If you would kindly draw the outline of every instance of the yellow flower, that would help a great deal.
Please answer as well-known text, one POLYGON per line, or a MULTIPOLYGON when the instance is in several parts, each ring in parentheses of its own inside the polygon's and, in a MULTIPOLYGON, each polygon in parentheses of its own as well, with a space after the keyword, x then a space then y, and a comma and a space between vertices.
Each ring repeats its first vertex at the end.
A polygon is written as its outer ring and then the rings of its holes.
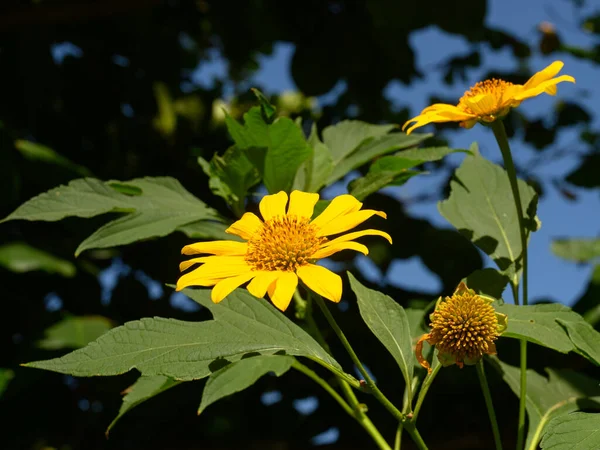
POLYGON ((416 353, 419 363, 431 373, 430 364, 422 357, 422 347, 424 340, 438 349, 438 359, 444 367, 455 364, 462 368, 464 364, 471 365, 476 364, 484 354, 492 355, 496 353, 495 341, 506 328, 507 324, 507 316, 496 312, 491 305, 493 299, 477 294, 461 282, 452 296, 444 299, 440 297, 433 312, 430 316, 432 332, 422 336, 416 344, 416 353))
POLYGON ((458 105, 442 104, 435 104, 423 109, 421 113, 404 124, 402 130, 406 129, 409 124, 414 123, 407 131, 408 135, 416 128, 424 126, 430 123, 453 122, 460 122, 461 127, 470 128, 480 121, 490 123, 507 114, 511 108, 518 107, 523 100, 537 96, 543 93, 555 95, 557 91, 556 84, 565 81, 576 82, 572 76, 564 75, 554 78, 562 68, 564 64, 560 61, 556 61, 531 77, 524 85, 520 85, 497 79, 486 80, 478 83, 467 91, 460 99, 458 105))
POLYGON ((284 191, 266 196, 261 200, 259 207, 263 220, 252 213, 246 213, 225 231, 238 236, 247 242, 225 241, 201 242, 185 246, 181 253, 186 255, 201 254, 214 255, 195 258, 179 264, 182 271, 197 263, 202 265, 179 278, 176 289, 180 290, 189 286, 214 286, 211 293, 212 302, 218 303, 235 289, 248 281, 247 289, 252 295, 261 298, 267 293, 276 307, 283 311, 288 307, 298 283, 298 278, 310 289, 331 301, 339 302, 342 294, 342 281, 340 276, 323 267, 313 264, 318 260, 329 256, 342 250, 349 249, 368 254, 367 247, 353 240, 362 236, 375 235, 385 237, 391 244, 391 238, 386 232, 370 229, 345 234, 333 239, 328 237, 348 231, 375 215, 386 218, 385 213, 373 210, 360 210, 362 203, 350 195, 341 195, 333 199, 326 209, 317 217, 311 221, 315 204, 320 199, 318 194, 293 191, 290 196, 287 211, 288 196, 284 191))

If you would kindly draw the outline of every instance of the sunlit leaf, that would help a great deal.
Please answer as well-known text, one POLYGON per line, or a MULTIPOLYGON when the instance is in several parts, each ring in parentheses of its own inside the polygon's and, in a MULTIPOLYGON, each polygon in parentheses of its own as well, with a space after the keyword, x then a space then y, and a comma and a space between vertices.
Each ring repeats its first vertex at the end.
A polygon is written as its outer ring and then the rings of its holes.
POLYGON ((37 343, 38 347, 49 350, 82 348, 113 328, 113 324, 111 320, 101 316, 72 316, 66 318, 46 329, 44 333, 46 337, 37 343))
POLYGON ((331 126, 326 127, 322 132, 324 144, 330 149, 335 166, 339 163, 351 153, 359 147, 364 141, 385 135, 398 126, 393 124, 381 125, 376 125, 354 120, 345 120, 331 126))
POLYGON ((261 109, 267 121, 271 121, 273 118, 276 112, 275 108, 269 101, 262 93, 261 91, 255 88, 250 89, 259 101, 261 109))
MULTIPOLYGON (((567 370, 560 370, 546 369, 548 374, 547 378, 530 369, 527 373, 527 396, 526 405, 529 422, 526 450, 536 450, 542 436, 549 427, 549 422, 553 419, 559 417, 565 417, 568 413, 582 409, 600 409, 600 388, 597 381, 582 374, 567 370)), ((497 358, 491 359, 494 366, 500 373, 515 395, 520 396, 520 369, 504 363, 497 358)))
POLYGON ((110 331, 84 348, 54 359, 29 363, 26 366, 79 376, 119 375, 135 368, 147 376, 164 375, 181 381, 200 379, 223 367, 224 363, 237 361, 249 353, 266 355, 281 354, 305 356, 346 377, 338 364, 313 338, 265 300, 255 298, 245 290, 238 289, 217 305, 210 300, 210 289, 196 290, 186 289, 185 294, 213 312, 214 319, 201 322, 187 322, 173 319, 147 318, 127 323, 110 331))
POLYGON ((206 383, 202 396, 201 402, 198 411, 199 415, 211 404, 225 397, 243 390, 251 386, 261 377, 269 373, 273 373, 279 377, 289 370, 295 359, 289 356, 256 356, 254 357, 246 358, 227 365, 221 369, 211 374, 206 383))
POLYGON ((25 243, 19 242, 13 242, 0 247, 0 266, 14 272, 21 273, 40 270, 53 274, 58 274, 67 277, 71 277, 75 275, 76 269, 72 263, 39 249, 32 247, 25 243))
POLYGON ((542 450, 595 450, 600 448, 600 413, 595 413, 576 412, 569 414, 554 418, 548 425, 541 443, 542 450))
POLYGON ((294 182, 294 189, 298 189, 307 192, 318 192, 321 188, 327 184, 327 181, 334 167, 331 152, 327 146, 322 143, 318 136, 316 125, 313 123, 311 133, 308 139, 308 143, 312 150, 312 152, 306 161, 300 167, 296 175, 294 182))

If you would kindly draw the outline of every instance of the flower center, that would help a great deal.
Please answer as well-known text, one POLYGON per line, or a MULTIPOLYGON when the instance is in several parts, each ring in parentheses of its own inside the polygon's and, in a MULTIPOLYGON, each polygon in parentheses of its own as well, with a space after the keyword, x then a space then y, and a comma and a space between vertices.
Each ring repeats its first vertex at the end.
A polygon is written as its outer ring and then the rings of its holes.
POLYGON ((497 113, 506 107, 503 103, 503 96, 507 89, 514 85, 512 83, 498 79, 492 79, 483 81, 477 83, 467 91, 463 95, 460 99, 458 105, 459 108, 470 114, 480 115, 492 115, 497 113), (473 111, 466 100, 479 95, 487 95, 492 97, 493 101, 486 103, 483 107, 484 111, 473 111))
POLYGON ((248 250, 245 256, 246 262, 258 271, 294 271, 299 267, 309 263, 313 255, 328 238, 316 236, 317 230, 310 222, 308 218, 287 215, 272 218, 264 223, 262 227, 248 242, 248 250))
POLYGON ((454 295, 439 305, 436 311, 432 314, 431 337, 440 351, 447 352, 456 356, 457 361, 463 361, 465 357, 474 358, 480 358, 485 353, 494 352, 494 342, 498 337, 498 321, 495 311, 491 305, 478 296, 467 293, 454 295))

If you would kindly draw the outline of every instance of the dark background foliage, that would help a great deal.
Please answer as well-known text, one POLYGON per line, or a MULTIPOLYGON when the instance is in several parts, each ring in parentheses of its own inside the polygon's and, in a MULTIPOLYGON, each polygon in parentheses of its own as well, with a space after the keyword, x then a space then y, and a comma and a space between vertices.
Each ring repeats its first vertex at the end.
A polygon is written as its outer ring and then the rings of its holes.
MULTIPOLYGON (((488 5, 484 0, 432 0, 426 2, 318 0, 300 2, 264 1, 106 0, 102 2, 67 0, 5 0, 0 7, 0 216, 4 217, 30 197, 82 175, 75 169, 33 158, 17 148, 18 139, 39 142, 85 168, 97 178, 124 180, 137 177, 166 175, 178 178, 189 191, 231 218, 223 202, 212 195, 195 157, 222 152, 231 144, 214 103, 224 95, 222 82, 207 90, 192 82, 191 72, 217 48, 229 64, 228 76, 237 94, 231 112, 238 117, 253 101, 248 80, 259 68, 258 56, 270 53, 278 41, 295 45, 290 71, 297 87, 306 97, 327 94, 342 78, 347 84, 346 91, 317 115, 309 108, 292 108, 286 113, 316 120, 320 128, 347 117, 350 107, 358 120, 401 123, 408 118, 408 109, 396 110, 381 93, 392 79, 409 85, 420 77, 409 38, 413 31, 430 26, 465 37, 474 49, 468 55, 443 62, 447 84, 481 64, 478 43, 510 50, 515 59, 525 64, 532 51, 567 53, 600 64, 599 48, 582 49, 563 45, 557 33, 545 32, 529 43, 484 24, 488 5), (67 41, 81 50, 60 59, 53 58, 52 47, 67 41), (174 116, 165 105, 175 105, 174 116)), ((76 264, 77 272, 71 279, 39 271, 16 273, 1 267, 2 309, 0 316, 1 367, 13 369, 15 376, 0 399, 1 447, 8 449, 134 449, 139 448, 294 449, 311 447, 311 437, 337 426, 340 438, 330 448, 371 448, 370 440, 335 403, 307 379, 291 371, 280 379, 266 377, 244 392, 213 405, 200 418, 195 415, 204 381, 183 384, 126 414, 106 441, 104 431, 119 410, 121 392, 137 378, 134 372, 120 377, 80 379, 18 367, 19 363, 63 354, 36 347, 47 328, 67 315, 105 315, 117 324, 151 315, 191 320, 207 319, 207 311, 188 312, 172 305, 169 288, 157 299, 151 299, 144 278, 173 283, 177 279, 180 248, 190 241, 182 233, 109 251, 89 251, 74 259, 76 246, 107 218, 89 220, 69 219, 54 223, 12 222, 0 225, 0 243, 23 241, 76 264), (132 269, 119 275, 109 302, 103 301, 98 275, 117 258, 132 269), (294 400, 317 396, 320 407, 306 416, 294 408, 294 400), (281 391, 281 401, 270 406, 260 402, 262 392, 281 391), (59 308, 48 308, 48 293, 55 293, 63 302, 59 308)), ((482 259, 471 243, 456 233, 408 215, 399 200, 373 194, 365 203, 390 214, 386 226, 399 245, 373 250, 373 259, 386 271, 392 260, 418 256, 442 281, 444 295, 450 293, 462 277, 482 266, 482 259)), ((419 426, 431 449, 491 449, 490 430, 474 370, 444 369, 428 395, 419 426)), ((403 383, 390 357, 367 329, 348 295, 349 308, 335 312, 345 330, 386 394, 400 403, 403 383)), ((562 127, 591 121, 583 106, 569 102, 548 121, 530 121, 515 113, 508 130, 524 132, 525 140, 543 152, 562 127)), ((582 165, 565 179, 552 180, 568 197, 570 185, 596 189, 600 184, 600 130, 588 129, 580 137, 582 165)), ((493 372, 489 374, 507 446, 516 430, 516 398, 493 372)), ((538 370, 547 364, 589 370, 581 358, 553 354, 537 348, 530 360, 538 370)), ((396 425, 380 407, 366 397, 373 421, 390 437, 396 425)), ((388 287, 386 291, 405 306, 418 298, 422 304, 435 296, 388 287)), ((515 352, 511 343, 501 343, 503 358, 510 361, 515 352)), ((599 17, 587 17, 581 24, 599 32, 599 17)), ((591 284, 580 308, 586 308, 598 287, 591 284)), ((352 367, 332 338, 334 350, 345 367, 352 367)), ((517 82, 527 78, 521 74, 499 74, 517 82)), ((532 182, 549 182, 519 168, 532 182)), ((353 259, 342 259, 343 267, 353 271, 353 259)), ((440 199, 446 186, 440 185, 432 196, 440 199)), ((448 169, 442 163, 429 166, 432 171, 448 169)))

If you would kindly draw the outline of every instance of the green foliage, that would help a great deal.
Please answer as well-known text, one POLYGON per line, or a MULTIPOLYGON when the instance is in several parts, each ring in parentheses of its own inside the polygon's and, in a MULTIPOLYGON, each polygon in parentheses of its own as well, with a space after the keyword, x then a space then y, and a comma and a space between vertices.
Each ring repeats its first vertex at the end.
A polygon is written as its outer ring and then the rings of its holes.
POLYGON ((318 135, 316 124, 314 122, 308 139, 308 143, 312 150, 309 157, 300 167, 296 175, 294 182, 294 188, 308 192, 317 192, 325 185, 334 168, 333 157, 330 150, 320 139, 318 135))
MULTIPOLYGON (((513 282, 517 282, 522 266, 522 250, 516 209, 510 193, 509 179, 505 170, 483 158, 474 148, 473 155, 467 156, 455 174, 455 178, 451 183, 451 192, 448 199, 437 204, 439 211, 459 232, 468 238, 495 261, 502 273, 506 274, 513 282)), ((518 183, 523 210, 526 214, 525 222, 529 232, 537 230, 538 226, 535 215, 537 197, 533 189, 520 179, 518 183)))
POLYGON ((81 243, 75 252, 76 256, 87 249, 114 247, 153 237, 161 237, 176 231, 179 227, 202 220, 220 221, 220 217, 217 212, 210 208, 183 188, 179 182, 169 177, 146 178, 119 182, 119 188, 112 187, 112 182, 104 182, 91 178, 74 180, 67 186, 61 186, 35 197, 24 204, 3 220, 55 221, 70 216, 87 218, 110 212, 118 212, 127 214, 104 225, 81 243), (140 190, 141 195, 128 195, 120 192, 123 186, 131 186, 140 190))
POLYGON ((66 277, 73 277, 76 272, 76 268, 71 262, 60 258, 22 242, 13 242, 0 247, 0 266, 17 273, 22 273, 40 270, 52 274, 57 274, 66 277))
POLYGON ((581 412, 577 412, 567 415, 562 415, 553 419, 548 425, 547 430, 541 442, 541 448, 544 450, 569 450, 573 449, 584 450, 592 450, 600 448, 600 414, 596 414, 581 412))
POLYGON ((8 387, 9 384, 14 377, 14 373, 11 369, 0 368, 0 399, 8 387))
MULTIPOLYGON (((547 369, 548 379, 533 370, 527 370, 527 400, 526 404, 529 423, 526 450, 535 450, 543 434, 550 429, 549 422, 553 419, 568 417, 569 413, 583 409, 600 409, 600 388, 596 380, 570 370, 559 370, 547 369)), ((513 392, 518 396, 520 392, 519 369, 504 363, 495 357, 492 364, 500 373, 513 392)))
POLYGON ((72 316, 64 319, 45 330, 45 337, 37 343, 38 347, 48 350, 67 349, 71 349, 83 347, 95 340, 111 329, 114 325, 111 320, 101 316, 72 316))
POLYGON ((563 239, 553 241, 551 247, 553 253, 565 259, 577 262, 588 262, 598 258, 600 258, 600 239, 563 239))
POLYGON ((408 318, 403 308, 391 298, 379 292, 364 287, 352 274, 348 272, 351 287, 356 295, 361 316, 367 325, 394 358, 403 375, 408 391, 408 400, 412 401, 411 385, 413 374, 413 351, 410 326, 408 318))
POLYGON ((92 175, 89 169, 83 166, 76 164, 48 147, 37 143, 25 140, 17 140, 14 144, 15 148, 28 160, 41 162, 64 168, 75 173, 80 176, 87 177, 92 175))
POLYGON ((575 351, 581 354, 596 364, 600 366, 600 334, 596 331, 579 315, 566 306, 558 304, 545 304, 529 306, 518 306, 505 304, 496 307, 496 310, 508 316, 508 327, 502 336, 527 340, 563 353, 575 351))
POLYGON ((185 294, 213 312, 214 319, 197 323, 162 318, 146 319, 129 322, 108 332, 86 347, 59 358, 29 363, 26 366, 79 376, 119 375, 136 367, 144 376, 162 375, 182 381, 204 378, 228 363, 236 361, 250 353, 268 355, 279 353, 308 357, 337 373, 344 375, 339 364, 304 331, 264 300, 255 298, 246 291, 238 290, 216 305, 211 302, 209 290, 188 290, 185 294))
POLYGON ((125 395, 120 408, 118 414, 108 426, 106 432, 107 437, 111 430, 116 424, 122 416, 135 407, 149 399, 181 383, 165 376, 157 375, 155 376, 142 376, 132 385, 124 391, 125 395))
POLYGON ((502 297, 503 292, 510 280, 507 276, 496 270, 491 268, 483 268, 485 269, 476 270, 463 280, 469 288, 480 294, 484 294, 498 299, 502 297))
POLYGON ((227 365, 221 369, 211 374, 205 386, 198 412, 199 415, 211 404, 225 397, 245 389, 252 385, 261 377, 269 373, 273 373, 279 377, 288 371, 294 362, 294 358, 287 356, 256 356, 243 359, 227 365))

